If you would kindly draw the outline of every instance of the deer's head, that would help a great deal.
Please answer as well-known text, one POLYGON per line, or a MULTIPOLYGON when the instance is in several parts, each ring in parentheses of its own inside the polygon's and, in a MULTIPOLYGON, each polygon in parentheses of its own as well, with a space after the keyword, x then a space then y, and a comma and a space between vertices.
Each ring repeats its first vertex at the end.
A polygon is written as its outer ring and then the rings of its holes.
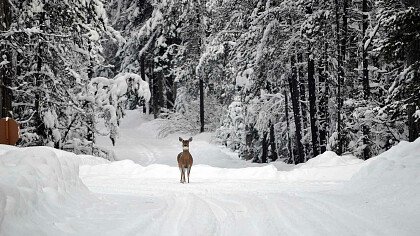
POLYGON ((183 151, 184 150, 189 150, 189 144, 192 140, 192 138, 191 136, 188 140, 184 140, 180 137, 179 136, 179 140, 182 144, 183 151))

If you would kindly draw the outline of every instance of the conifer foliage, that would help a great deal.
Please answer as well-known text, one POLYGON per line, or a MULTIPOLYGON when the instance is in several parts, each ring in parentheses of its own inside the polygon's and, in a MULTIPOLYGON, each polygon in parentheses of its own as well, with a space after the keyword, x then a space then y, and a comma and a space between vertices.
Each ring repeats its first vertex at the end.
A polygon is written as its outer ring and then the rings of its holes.
POLYGON ((390 148, 401 140, 413 140, 420 136, 420 7, 417 0, 361 0, 357 1, 335 0, 114 0, 107 1, 95 0, 56 1, 38 0, 1 0, 0 4, 1 36, 1 115, 15 117, 22 125, 22 146, 35 144, 77 149, 84 152, 95 152, 95 135, 109 135, 114 142, 118 134, 118 124, 126 109, 143 108, 145 113, 169 120, 162 127, 161 135, 179 131, 194 133, 208 131, 215 132, 219 142, 238 152, 241 158, 263 163, 278 160, 298 164, 330 149, 340 154, 347 153, 366 159, 390 148), (98 129, 100 121, 105 124, 105 129, 98 129))
MULTIPOLYGON (((10 24, 7 29, 1 32, 2 62, 2 75, 3 81, 11 81, 3 84, 13 95, 12 110, 7 114, 2 112, 2 116, 10 116, 16 119, 21 125, 21 138, 20 145, 48 145, 77 152, 92 153, 99 155, 105 154, 94 146, 95 135, 100 132, 97 126, 99 118, 103 118, 108 122, 113 123, 112 117, 117 117, 118 104, 111 99, 104 103, 95 102, 94 97, 98 97, 98 91, 92 92, 95 74, 104 66, 102 38, 115 41, 122 40, 118 33, 109 26, 103 2, 99 0, 62 1, 30 0, 23 1, 2 1, 11 9, 10 16, 10 24), (108 115, 97 114, 98 109, 107 110, 108 115)), ((114 129, 108 135, 113 136, 114 129)))

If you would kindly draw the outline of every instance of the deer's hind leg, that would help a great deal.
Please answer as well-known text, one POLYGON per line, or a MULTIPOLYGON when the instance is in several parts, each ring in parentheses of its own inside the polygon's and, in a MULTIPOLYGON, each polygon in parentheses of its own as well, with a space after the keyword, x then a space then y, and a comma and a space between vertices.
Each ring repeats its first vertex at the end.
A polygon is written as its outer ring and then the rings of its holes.
POLYGON ((190 165, 187 169, 187 174, 188 182, 189 184, 189 179, 191 168, 191 167, 190 165))
POLYGON ((184 171, 182 167, 179 167, 181 177, 180 182, 181 183, 183 183, 183 173, 184 171))

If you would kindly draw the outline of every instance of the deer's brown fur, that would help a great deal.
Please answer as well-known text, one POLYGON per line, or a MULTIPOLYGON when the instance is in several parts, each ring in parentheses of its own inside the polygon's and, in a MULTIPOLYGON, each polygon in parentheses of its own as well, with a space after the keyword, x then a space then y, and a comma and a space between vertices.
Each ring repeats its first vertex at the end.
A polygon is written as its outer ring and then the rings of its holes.
POLYGON ((189 151, 189 144, 192 140, 192 138, 188 139, 189 140, 184 140, 181 138, 179 138, 179 141, 182 142, 182 146, 183 150, 181 153, 179 153, 177 157, 178 165, 179 168, 181 173, 181 178, 180 182, 183 183, 185 183, 185 172, 187 172, 187 176, 188 182, 189 184, 189 179, 191 168, 193 163, 193 159, 192 156, 189 151))

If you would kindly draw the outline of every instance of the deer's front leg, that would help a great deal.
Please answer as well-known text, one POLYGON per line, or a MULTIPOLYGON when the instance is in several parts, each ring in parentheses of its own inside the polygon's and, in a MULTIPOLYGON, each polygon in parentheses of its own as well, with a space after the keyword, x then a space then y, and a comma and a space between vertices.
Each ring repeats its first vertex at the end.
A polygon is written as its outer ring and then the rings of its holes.
POLYGON ((187 182, 185 180, 185 170, 186 169, 182 168, 182 178, 181 176, 182 180, 182 184, 183 183, 187 182))
POLYGON ((189 179, 191 167, 188 167, 187 172, 188 183, 189 183, 189 179))

